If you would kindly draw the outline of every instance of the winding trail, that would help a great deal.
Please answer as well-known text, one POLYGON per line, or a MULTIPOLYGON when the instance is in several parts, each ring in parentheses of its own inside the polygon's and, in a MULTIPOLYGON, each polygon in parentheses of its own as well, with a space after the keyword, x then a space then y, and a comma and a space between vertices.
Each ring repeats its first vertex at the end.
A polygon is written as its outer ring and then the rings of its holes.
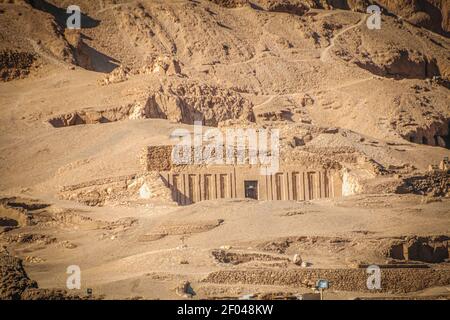
POLYGON ((345 28, 338 33, 333 37, 332 37, 330 41, 330 45, 328 46, 321 52, 320 59, 323 62, 328 62, 331 58, 329 54, 330 49, 334 47, 336 39, 338 38, 345 33, 355 28, 360 26, 367 20, 363 17, 355 24, 351 26, 345 28))
MULTIPOLYGON (((320 89, 320 91, 325 91, 325 92, 338 90, 347 87, 366 82, 371 80, 382 79, 382 77, 376 76, 368 76, 370 77, 350 81, 333 87, 331 87, 324 89, 320 89)), ((271 102, 276 98, 281 97, 291 97, 299 94, 301 93, 295 92, 294 93, 280 94, 268 94, 263 96, 269 97, 265 100, 265 101, 261 103, 254 106, 253 108, 256 109, 270 103, 271 102)), ((303 93, 309 94, 313 94, 319 90, 308 90, 310 91, 306 91, 303 93)))

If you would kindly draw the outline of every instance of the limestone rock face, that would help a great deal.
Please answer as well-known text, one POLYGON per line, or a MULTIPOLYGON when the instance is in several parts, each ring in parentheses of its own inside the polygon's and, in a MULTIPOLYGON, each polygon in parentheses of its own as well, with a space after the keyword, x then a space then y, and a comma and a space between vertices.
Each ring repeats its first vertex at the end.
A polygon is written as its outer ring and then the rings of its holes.
MULTIPOLYGON (((174 95, 168 95, 161 93, 157 93, 150 97, 147 103, 149 112, 149 116, 152 118, 165 118, 172 122, 179 123, 183 121, 183 111, 185 108, 183 101, 178 97, 174 95)), ((185 114, 184 120, 188 121, 186 118, 190 116, 185 114)))
POLYGON ((250 121, 254 120, 252 108, 253 104, 238 93, 231 90, 203 84, 189 83, 183 83, 179 85, 172 86, 162 92, 158 92, 150 96, 147 102, 147 107, 150 118, 164 118, 176 123, 181 123, 192 124, 197 120, 202 121, 204 125, 213 126, 217 126, 220 122, 232 119, 244 119, 250 121))
POLYGON ((388 11, 404 18, 413 24, 424 27, 439 33, 448 34, 450 31, 449 13, 450 9, 450 1, 444 0, 378 0, 377 3, 386 8, 388 11))

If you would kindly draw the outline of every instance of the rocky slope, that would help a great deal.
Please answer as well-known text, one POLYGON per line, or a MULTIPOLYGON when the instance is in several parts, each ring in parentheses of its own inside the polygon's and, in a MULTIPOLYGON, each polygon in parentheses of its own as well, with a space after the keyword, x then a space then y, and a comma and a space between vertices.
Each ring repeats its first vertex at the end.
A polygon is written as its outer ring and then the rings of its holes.
MULTIPOLYGON (((368 1, 271 1, 267 0, 243 1, 80 1, 82 30, 65 29, 67 1, 49 1, 38 0, 0 3, 1 59, 3 115, 0 119, 2 125, 4 153, 3 174, 23 163, 23 175, 31 169, 24 159, 32 158, 33 151, 24 147, 16 151, 11 147, 23 140, 29 131, 31 141, 38 140, 35 145, 44 144, 58 129, 58 135, 71 142, 74 153, 65 153, 64 146, 55 141, 50 148, 42 145, 40 156, 56 165, 40 171, 45 182, 70 167, 91 168, 80 173, 107 171, 108 167, 100 164, 111 159, 106 150, 111 142, 118 139, 117 127, 130 128, 128 121, 163 119, 169 124, 154 129, 167 140, 166 130, 174 123, 178 126, 200 120, 207 126, 276 127, 282 129, 287 158, 325 156, 342 160, 371 159, 386 169, 391 166, 425 169, 430 163, 437 163, 448 154, 450 113, 448 92, 450 72, 449 56, 450 40, 444 34, 447 1, 377 1, 384 8, 381 30, 369 30, 366 25, 368 1), (83 152, 76 142, 84 130, 96 132, 106 139, 105 153, 91 161, 92 152, 83 152), (425 29, 409 17, 430 15, 425 29), (431 158, 417 156, 419 144, 434 146, 426 151, 431 158), (323 151, 325 147, 335 148, 336 152, 323 151)), ((135 155, 151 138, 134 140, 124 148, 117 147, 116 158, 132 166, 128 171, 121 167, 122 175, 137 173, 135 155)), ((88 139, 92 150, 99 151, 97 139, 88 139)))

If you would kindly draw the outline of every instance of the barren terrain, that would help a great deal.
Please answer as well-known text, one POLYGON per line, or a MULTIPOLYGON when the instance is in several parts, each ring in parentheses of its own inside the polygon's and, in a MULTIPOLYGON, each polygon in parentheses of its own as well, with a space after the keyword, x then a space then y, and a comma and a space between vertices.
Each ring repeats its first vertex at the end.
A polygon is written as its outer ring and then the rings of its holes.
POLYGON ((115 299, 228 299, 250 294, 256 299, 288 299, 312 292, 316 279, 325 278, 332 282, 325 298, 449 299, 450 295, 450 191, 449 164, 444 159, 450 156, 450 49, 449 1, 380 1, 222 0, 77 1, 82 13, 81 30, 66 29, 68 0, 0 1, 0 299, 100 298, 115 299), (342 178, 342 197, 297 201, 260 201, 240 198, 208 200, 185 206, 178 205, 156 171, 144 170, 141 160, 143 148, 174 144, 170 136, 178 128, 192 132, 194 120, 201 120, 207 128, 280 128, 281 163, 303 166, 334 166, 342 178), (366 7, 374 2, 383 8, 381 30, 368 29, 366 7), (81 290, 66 290, 67 267, 74 264, 81 268, 81 290), (374 264, 381 266, 381 289, 368 290, 366 266, 374 264), (93 289, 93 296, 85 297, 87 288, 93 289), (143 185, 151 196, 143 196, 143 185))

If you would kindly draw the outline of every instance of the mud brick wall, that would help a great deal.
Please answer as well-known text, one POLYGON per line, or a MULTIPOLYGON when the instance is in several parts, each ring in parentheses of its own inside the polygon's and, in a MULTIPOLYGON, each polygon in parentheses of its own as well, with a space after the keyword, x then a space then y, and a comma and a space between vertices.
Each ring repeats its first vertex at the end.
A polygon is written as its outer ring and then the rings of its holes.
MULTIPOLYGON (((210 273, 202 282, 221 284, 239 284, 272 285, 302 287, 315 287, 315 282, 319 279, 326 279, 330 281, 330 289, 342 291, 355 291, 370 292, 366 284, 368 276, 365 269, 294 269, 279 271, 281 270, 264 270, 257 269, 253 270, 234 270, 218 271, 210 273)), ((429 287, 438 286, 446 286, 450 284, 450 270, 421 269, 383 269, 381 272, 381 289, 372 292, 382 292, 403 293, 419 291, 429 287)))
POLYGON ((172 168, 171 154, 172 152, 172 146, 164 145, 166 146, 151 146, 145 147, 141 156, 141 164, 145 171, 170 171, 172 168))

